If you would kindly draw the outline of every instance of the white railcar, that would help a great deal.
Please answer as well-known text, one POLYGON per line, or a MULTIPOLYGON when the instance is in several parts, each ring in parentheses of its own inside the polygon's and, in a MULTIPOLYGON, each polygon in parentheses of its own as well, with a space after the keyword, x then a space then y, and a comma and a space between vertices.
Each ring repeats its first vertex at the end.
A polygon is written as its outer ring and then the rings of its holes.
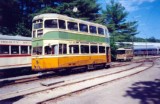
POLYGON ((9 69, 18 68, 30 67, 31 65, 31 38, 29 37, 16 36, 12 36, 2 35, 0 33, 0 71, 9 69))

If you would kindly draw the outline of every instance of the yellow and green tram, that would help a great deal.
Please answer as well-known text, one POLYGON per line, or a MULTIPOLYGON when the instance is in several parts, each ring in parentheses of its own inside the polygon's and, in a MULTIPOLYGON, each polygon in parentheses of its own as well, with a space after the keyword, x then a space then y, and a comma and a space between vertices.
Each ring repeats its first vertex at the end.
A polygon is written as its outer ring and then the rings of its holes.
POLYGON ((103 67, 108 66, 110 66, 111 58, 110 49, 109 36, 107 28, 105 26, 95 23, 73 18, 63 15, 58 14, 54 14, 48 13, 50 14, 44 14, 38 15, 33 18, 32 31, 32 46, 33 50, 32 55, 32 69, 36 71, 55 70, 53 71, 75 68, 83 68, 81 67, 90 68, 94 68, 95 66, 102 65, 103 67))

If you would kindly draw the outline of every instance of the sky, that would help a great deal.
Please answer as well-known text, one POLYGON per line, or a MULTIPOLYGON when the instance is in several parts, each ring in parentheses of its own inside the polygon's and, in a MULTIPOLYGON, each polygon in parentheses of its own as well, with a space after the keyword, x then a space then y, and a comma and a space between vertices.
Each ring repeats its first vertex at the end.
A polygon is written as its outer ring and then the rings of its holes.
MULTIPOLYGON (((129 11, 129 14, 127 18, 128 21, 134 21, 134 20, 138 21, 138 30, 139 34, 136 35, 136 37, 140 37, 145 38, 155 37, 156 39, 160 39, 160 0, 115 0, 121 3, 125 8, 128 13, 129 11)), ((98 3, 102 5, 101 6, 104 10, 106 7, 106 2, 108 3, 111 1, 109 0, 98 0, 98 3)))

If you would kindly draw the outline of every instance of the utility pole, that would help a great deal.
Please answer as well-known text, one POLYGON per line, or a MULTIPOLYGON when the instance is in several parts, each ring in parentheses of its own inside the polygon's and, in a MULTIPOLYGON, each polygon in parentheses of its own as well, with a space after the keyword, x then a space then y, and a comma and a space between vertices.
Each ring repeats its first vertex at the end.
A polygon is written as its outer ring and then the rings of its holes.
POLYGON ((134 58, 134 35, 132 35, 132 46, 133 56, 134 58))
POLYGON ((148 56, 148 52, 147 41, 147 35, 146 37, 146 59, 148 56))

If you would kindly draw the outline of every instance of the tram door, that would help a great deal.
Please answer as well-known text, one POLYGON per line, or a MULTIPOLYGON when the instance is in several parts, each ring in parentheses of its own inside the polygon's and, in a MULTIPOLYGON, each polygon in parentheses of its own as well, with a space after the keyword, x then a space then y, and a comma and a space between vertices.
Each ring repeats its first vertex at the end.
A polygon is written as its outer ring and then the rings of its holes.
POLYGON ((110 60, 110 59, 109 56, 110 58, 109 53, 110 53, 109 50, 110 52, 109 47, 106 47, 106 61, 109 62, 110 60))

